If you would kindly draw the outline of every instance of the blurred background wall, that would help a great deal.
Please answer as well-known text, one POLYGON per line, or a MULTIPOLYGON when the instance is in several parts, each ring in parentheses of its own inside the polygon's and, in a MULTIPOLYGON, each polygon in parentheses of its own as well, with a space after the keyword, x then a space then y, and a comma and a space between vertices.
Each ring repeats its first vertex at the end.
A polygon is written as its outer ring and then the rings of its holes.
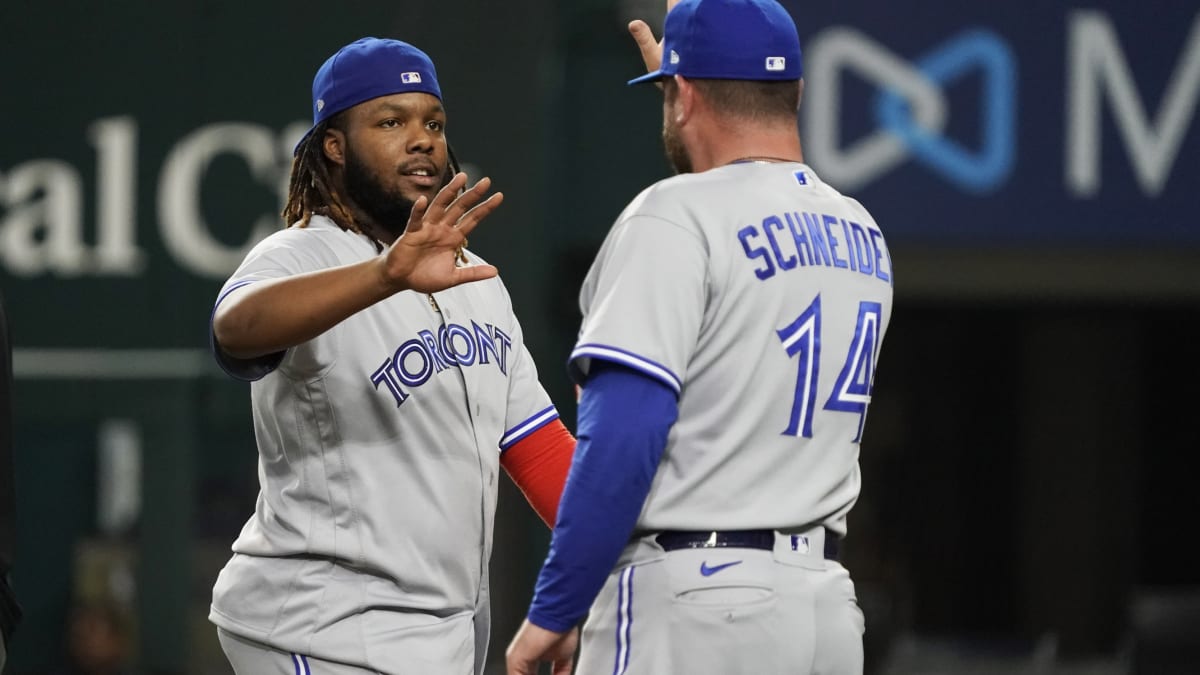
MULTIPOLYGON (((980 3, 787 0, 805 47, 806 93, 798 122, 808 161, 820 175, 867 205, 890 239, 896 273, 896 303, 863 447, 864 495, 853 514, 844 556, 868 619, 869 673, 1200 672, 1200 576, 1197 403, 1200 260, 1200 9, 1182 0, 980 3)), ((472 247, 501 268, 548 389, 571 427, 575 402, 563 366, 578 326, 577 287, 614 216, 640 189, 670 174, 660 148, 661 100, 656 89, 624 86, 643 67, 623 25, 638 16, 662 25, 658 0, 347 3, 130 0, 106 3, 7 2, 1 6, 0 281, 13 325, 19 546, 13 580, 27 615, 11 647, 9 673, 62 673, 72 641, 96 615, 114 629, 130 673, 228 673, 206 615, 211 585, 258 491, 247 387, 222 376, 207 355, 207 319, 217 290, 250 245, 278 226, 293 144, 310 123, 310 79, 325 57, 362 35, 401 38, 423 47, 436 61, 449 115, 448 135, 473 176, 491 175, 507 202, 472 238, 472 247)), ((501 496, 494 561, 495 664, 523 612, 549 536, 509 484, 501 496)))

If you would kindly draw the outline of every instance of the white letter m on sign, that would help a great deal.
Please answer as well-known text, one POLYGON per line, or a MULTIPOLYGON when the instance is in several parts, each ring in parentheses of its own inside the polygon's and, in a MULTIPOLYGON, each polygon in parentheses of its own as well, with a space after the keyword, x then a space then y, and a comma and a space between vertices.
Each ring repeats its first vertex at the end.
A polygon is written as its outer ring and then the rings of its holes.
POLYGON ((1068 187, 1079 197, 1094 196, 1100 189, 1101 106, 1100 97, 1102 90, 1112 108, 1114 120, 1130 156, 1137 179, 1145 195, 1156 196, 1163 190, 1194 114, 1200 93, 1200 12, 1196 16, 1182 50, 1180 59, 1165 87, 1163 98, 1152 123, 1148 117, 1111 21, 1104 13, 1090 10, 1072 12, 1069 29, 1066 171, 1068 187))

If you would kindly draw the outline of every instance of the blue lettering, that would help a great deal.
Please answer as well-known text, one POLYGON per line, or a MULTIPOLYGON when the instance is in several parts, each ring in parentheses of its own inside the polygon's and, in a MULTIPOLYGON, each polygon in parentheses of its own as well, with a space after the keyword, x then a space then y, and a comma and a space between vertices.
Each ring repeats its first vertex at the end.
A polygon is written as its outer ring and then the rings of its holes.
POLYGON ((864 228, 858 223, 850 222, 849 224, 852 231, 852 237, 857 258, 859 262, 859 272, 869 276, 874 274, 874 256, 872 253, 872 247, 864 228))
POLYGON ((774 275, 775 271, 772 261, 765 248, 761 246, 751 247, 749 239, 759 233, 754 226, 747 226, 738 231, 738 238, 741 242, 744 251, 748 259, 762 258, 765 267, 755 269, 754 272, 758 279, 763 280, 767 279, 774 275))
POLYGON ((437 338, 428 330, 422 330, 417 334, 422 340, 428 352, 432 355, 437 373, 443 370, 449 366, 441 355, 439 351, 437 338))
POLYGON ((812 259, 813 254, 799 214, 795 213, 795 220, 792 213, 785 213, 785 217, 792 235, 794 243, 796 247, 799 260, 801 265, 807 265, 812 259))
POLYGON ((870 235, 875 252, 875 276, 892 284, 892 280, 889 274, 883 271, 882 258, 887 255, 887 260, 888 268, 892 270, 890 254, 882 244, 882 233, 874 229, 869 229, 870 235))
POLYGON ((478 360, 479 364, 488 364, 488 353, 490 352, 493 357, 498 357, 495 342, 488 331, 494 328, 489 324, 487 324, 487 331, 473 320, 472 323, 475 341, 478 346, 478 360))
POLYGON ((411 339, 401 345, 396 351, 393 360, 400 381, 410 387, 420 386, 430 378, 434 371, 432 364, 433 358, 421 340, 411 339), (407 358, 412 355, 420 356, 421 366, 419 370, 411 371, 408 366, 407 358))
POLYGON ((469 366, 474 364, 476 353, 476 346, 469 331, 463 326, 456 324, 450 324, 447 328, 443 345, 448 353, 452 355, 456 359, 460 366, 469 366), (456 336, 461 337, 466 350, 465 352, 461 352, 456 348, 456 344, 454 339, 456 336))
POLYGON ((848 268, 847 262, 838 257, 837 252, 838 242, 830 228, 831 225, 836 225, 838 221, 836 217, 829 215, 823 215, 822 218, 824 225, 825 232, 828 238, 830 250, 834 267, 841 268, 848 268))
POLYGON ((830 252, 828 248, 823 234, 821 233, 819 216, 814 213, 806 212, 802 214, 809 234, 809 239, 812 245, 814 254, 813 259, 813 264, 819 263, 829 267, 832 263, 830 261, 830 252))
POLYGON ((385 385, 388 390, 394 398, 398 408, 406 399, 409 395, 402 390, 396 380, 394 362, 389 358, 371 375, 371 382, 375 385, 375 389, 378 390, 381 383, 385 385))
POLYGON ((785 228, 783 223, 777 216, 773 215, 763 219, 763 230, 770 243, 771 248, 775 256, 775 259, 781 269, 788 270, 795 268, 797 264, 796 256, 789 256, 785 258, 774 235, 770 231, 774 229, 782 231, 785 228))
POLYGON ((849 266, 851 271, 857 271, 856 257, 851 235, 847 221, 845 219, 841 219, 841 223, 844 235, 843 241, 846 241, 847 255, 849 266))
POLYGON ((498 366, 502 373, 506 375, 507 371, 506 369, 508 352, 512 345, 512 339, 506 334, 498 328, 493 328, 494 334, 494 338, 500 346, 498 360, 498 366))
POLYGON ((421 386, 438 373, 453 366, 464 367, 490 363, 492 358, 502 374, 507 375, 507 359, 513 344, 512 338, 491 324, 482 325, 472 320, 469 328, 459 324, 452 323, 439 327, 436 338, 431 330, 421 330, 416 337, 406 341, 371 374, 370 380, 378 392, 385 387, 399 406, 411 395, 400 385, 412 388, 421 386))
POLYGON ((455 357, 454 353, 449 347, 447 340, 447 326, 443 325, 438 328, 438 344, 440 348, 442 357, 450 364, 455 365, 460 365, 455 357))

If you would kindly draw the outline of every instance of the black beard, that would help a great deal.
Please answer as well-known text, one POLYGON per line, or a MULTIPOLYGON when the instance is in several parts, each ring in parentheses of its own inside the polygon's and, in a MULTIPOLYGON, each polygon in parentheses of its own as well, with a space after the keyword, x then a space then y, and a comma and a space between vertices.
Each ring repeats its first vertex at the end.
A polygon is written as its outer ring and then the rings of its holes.
POLYGON ((676 129, 669 123, 664 123, 662 134, 666 157, 677 174, 692 173, 693 165, 684 145, 679 139, 676 129))
MULTIPOLYGON (((415 201, 406 198, 399 190, 393 190, 386 187, 366 165, 358 161, 356 155, 347 148, 343 180, 346 193, 352 204, 372 221, 370 225, 384 230, 394 239, 402 235, 406 227, 415 201)), ((443 175, 442 183, 438 186, 439 190, 448 183, 451 176, 443 175)))

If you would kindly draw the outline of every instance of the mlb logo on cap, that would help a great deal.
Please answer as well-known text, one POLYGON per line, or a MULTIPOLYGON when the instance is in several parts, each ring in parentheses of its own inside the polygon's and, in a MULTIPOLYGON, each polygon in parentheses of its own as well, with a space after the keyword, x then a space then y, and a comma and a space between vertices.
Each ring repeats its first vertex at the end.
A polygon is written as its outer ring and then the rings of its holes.
POLYGON ((401 74, 401 81, 406 84, 410 84, 419 83, 422 81, 421 76, 419 72, 405 72, 401 74))
POLYGON ((767 71, 777 72, 785 70, 786 64, 786 58, 781 56, 766 56, 765 66, 767 71))

